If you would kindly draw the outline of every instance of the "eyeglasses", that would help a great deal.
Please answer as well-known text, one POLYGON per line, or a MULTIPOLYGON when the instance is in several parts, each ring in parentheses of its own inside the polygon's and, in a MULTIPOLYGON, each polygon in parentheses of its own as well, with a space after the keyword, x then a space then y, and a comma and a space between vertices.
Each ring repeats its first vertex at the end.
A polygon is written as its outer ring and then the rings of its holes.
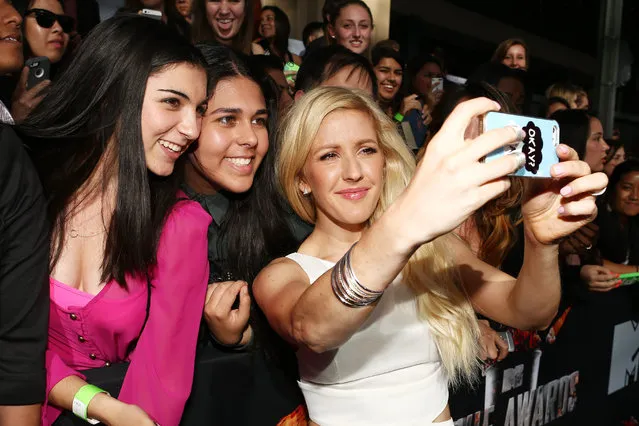
POLYGON ((26 11, 25 16, 32 14, 34 14, 37 23, 40 27, 45 28, 51 28, 57 20, 60 25, 65 33, 71 33, 74 29, 75 22, 72 17, 64 15, 58 15, 48 10, 35 8, 26 11))

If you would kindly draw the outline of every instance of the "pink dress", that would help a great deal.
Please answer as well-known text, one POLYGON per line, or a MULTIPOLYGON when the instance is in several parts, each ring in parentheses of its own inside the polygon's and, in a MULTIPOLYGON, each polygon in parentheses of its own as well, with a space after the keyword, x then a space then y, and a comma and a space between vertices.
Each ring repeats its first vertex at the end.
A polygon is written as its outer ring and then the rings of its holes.
MULTIPOLYGON (((85 304, 80 300, 80 306, 67 306, 51 301, 48 347, 46 355, 47 381, 47 395, 60 380, 72 375, 85 378, 79 371, 91 368, 104 367, 116 362, 131 361, 118 400, 140 406, 150 417, 162 426, 178 425, 192 385, 197 337, 208 283, 207 232, 211 218, 198 203, 191 201, 179 201, 167 218, 159 243, 156 266, 151 271, 152 290, 148 321, 134 351, 128 355, 127 348, 140 332, 146 315, 147 297, 147 276, 127 276, 127 290, 113 280, 105 284, 101 291, 85 304)), ((45 403, 42 420, 44 426, 51 425, 61 413, 57 408, 45 403)), ((65 285, 50 279, 51 287, 65 285)))

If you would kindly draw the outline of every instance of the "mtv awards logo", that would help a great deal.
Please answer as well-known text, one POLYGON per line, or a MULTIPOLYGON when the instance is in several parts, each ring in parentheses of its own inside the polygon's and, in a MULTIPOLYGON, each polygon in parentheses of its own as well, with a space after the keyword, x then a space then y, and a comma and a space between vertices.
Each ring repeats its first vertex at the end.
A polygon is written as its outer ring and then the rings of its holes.
POLYGON ((629 321, 624 323, 618 324, 615 328, 613 342, 608 395, 633 384, 639 382, 639 322, 633 321, 629 321))
POLYGON ((524 363, 515 365, 511 368, 501 368, 500 363, 493 366, 486 371, 485 384, 484 409, 454 421, 454 426, 538 426, 545 425, 574 411, 576 406, 577 398, 577 386, 579 382, 579 375, 578 371, 556 379, 542 385, 538 384, 538 377, 542 352, 538 349, 530 353, 531 358, 524 363))

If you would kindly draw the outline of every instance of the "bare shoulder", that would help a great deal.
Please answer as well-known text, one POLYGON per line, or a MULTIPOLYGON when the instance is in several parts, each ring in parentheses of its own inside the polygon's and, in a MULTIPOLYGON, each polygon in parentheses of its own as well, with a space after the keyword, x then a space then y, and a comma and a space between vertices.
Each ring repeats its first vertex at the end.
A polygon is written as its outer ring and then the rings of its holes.
POLYGON ((298 263, 286 257, 282 257, 274 260, 265 267, 258 275, 254 281, 253 286, 253 291, 255 298, 264 300, 277 295, 286 288, 302 286, 306 287, 311 285, 307 275, 298 263))
POLYGON ((306 281, 310 285, 308 277, 304 271, 298 263, 286 257, 281 257, 270 262, 258 275, 255 280, 255 285, 266 284, 264 283, 285 285, 289 282, 294 281, 306 281))

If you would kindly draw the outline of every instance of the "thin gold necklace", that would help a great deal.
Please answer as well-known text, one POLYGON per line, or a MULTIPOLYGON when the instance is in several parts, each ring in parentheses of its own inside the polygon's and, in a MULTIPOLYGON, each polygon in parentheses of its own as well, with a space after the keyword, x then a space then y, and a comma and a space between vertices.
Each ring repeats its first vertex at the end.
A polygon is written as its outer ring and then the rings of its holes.
POLYGON ((90 238, 95 236, 100 235, 106 232, 106 228, 105 230, 104 226, 102 230, 87 234, 80 234, 79 231, 73 228, 67 233, 70 237, 74 239, 77 238, 90 238))
POLYGON ((77 228, 92 220, 103 213, 100 210, 99 212, 87 218, 76 224, 76 226, 71 228, 67 233, 72 239, 79 238, 90 238, 99 235, 103 234, 106 230, 103 223, 101 230, 86 234, 81 234, 77 228))

